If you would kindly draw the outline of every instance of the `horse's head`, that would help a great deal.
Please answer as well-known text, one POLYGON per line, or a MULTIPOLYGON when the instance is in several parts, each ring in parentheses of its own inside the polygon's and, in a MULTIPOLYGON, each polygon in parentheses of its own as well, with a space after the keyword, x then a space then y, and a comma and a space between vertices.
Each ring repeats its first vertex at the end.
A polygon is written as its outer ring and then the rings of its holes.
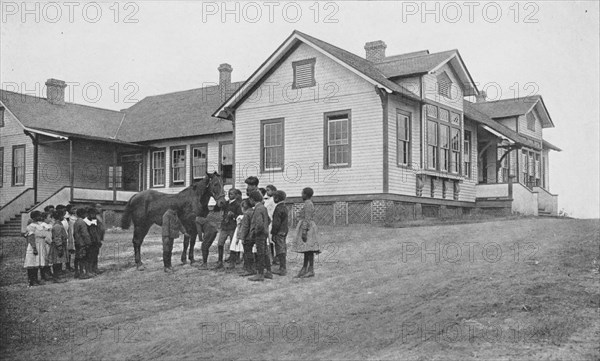
POLYGON ((226 204, 225 194, 224 189, 222 178, 217 172, 211 174, 207 173, 206 177, 208 181, 207 188, 208 191, 216 203, 215 210, 218 210, 226 204))

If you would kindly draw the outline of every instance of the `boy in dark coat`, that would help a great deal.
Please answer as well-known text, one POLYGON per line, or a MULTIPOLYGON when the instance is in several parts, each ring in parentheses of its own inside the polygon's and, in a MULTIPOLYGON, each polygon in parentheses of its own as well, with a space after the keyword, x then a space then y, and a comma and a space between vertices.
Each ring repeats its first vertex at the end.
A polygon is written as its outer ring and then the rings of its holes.
POLYGON ((238 199, 236 189, 230 189, 228 193, 229 201, 222 209, 223 213, 223 216, 221 224, 220 235, 218 241, 218 263, 214 270, 219 270, 224 269, 223 262, 224 248, 227 238, 233 241, 233 236, 237 225, 236 220, 238 216, 243 214, 240 203, 238 199))
POLYGON ((91 244, 91 240, 89 235, 88 228, 84 220, 87 215, 86 209, 82 208, 77 209, 77 217, 78 217, 73 226, 73 237, 75 245, 75 255, 76 261, 75 278, 81 278, 83 279, 91 277, 87 273, 87 249, 91 244))
POLYGON ((171 265, 171 261, 174 239, 179 237, 179 232, 183 233, 184 235, 189 236, 182 224, 177 216, 175 206, 172 204, 162 217, 162 233, 163 255, 164 272, 173 272, 174 270, 171 265))
POLYGON ((250 196, 250 195, 253 191, 258 190, 259 180, 258 178, 254 176, 249 176, 245 181, 246 185, 247 183, 246 194, 249 198, 250 196))
POLYGON ((275 208, 273 212, 271 234, 275 250, 275 254, 279 262, 279 271, 273 271, 273 273, 283 276, 287 275, 286 266, 286 256, 287 250, 286 243, 286 239, 288 231, 288 212, 285 203, 286 196, 285 192, 278 190, 272 195, 276 204, 275 208))
POLYGON ((238 235, 239 240, 242 242, 244 251, 243 253, 244 261, 244 272, 239 275, 243 277, 247 276, 251 276, 255 274, 254 257, 252 251, 254 244, 254 240, 250 236, 250 231, 251 223, 254 211, 250 200, 248 198, 242 202, 248 206, 244 214, 238 235))
POLYGON ((263 196, 260 191, 255 191, 250 194, 250 202, 255 205, 250 230, 250 235, 256 244, 257 252, 257 274, 249 278, 250 281, 264 281, 264 278, 272 279, 271 267, 270 263, 267 243, 269 228, 269 219, 267 210, 263 203, 263 196))
POLYGON ((84 221, 88 227, 88 231, 91 243, 87 250, 88 252, 88 260, 87 265, 89 274, 94 276, 100 273, 98 269, 98 261, 99 253, 104 237, 105 231, 103 223, 97 219, 98 211, 92 207, 87 209, 87 216, 84 221))

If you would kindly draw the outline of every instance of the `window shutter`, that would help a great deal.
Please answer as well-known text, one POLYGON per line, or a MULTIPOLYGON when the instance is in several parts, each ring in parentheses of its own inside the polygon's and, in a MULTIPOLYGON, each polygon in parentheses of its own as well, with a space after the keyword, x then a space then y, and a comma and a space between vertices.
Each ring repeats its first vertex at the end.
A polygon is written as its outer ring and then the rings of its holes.
POLYGON ((296 80, 295 78, 296 87, 307 87, 312 85, 313 74, 312 73, 312 64, 304 64, 302 65, 298 65, 296 68, 296 80))

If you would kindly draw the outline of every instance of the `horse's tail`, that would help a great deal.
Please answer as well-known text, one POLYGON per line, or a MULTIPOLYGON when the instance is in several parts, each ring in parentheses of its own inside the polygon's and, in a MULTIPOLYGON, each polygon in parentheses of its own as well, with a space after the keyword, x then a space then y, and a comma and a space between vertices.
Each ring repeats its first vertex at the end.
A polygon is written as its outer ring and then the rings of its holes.
POLYGON ((132 196, 129 200, 126 206, 123 214, 121 218, 121 228, 124 229, 129 229, 132 219, 132 201, 135 196, 132 196))

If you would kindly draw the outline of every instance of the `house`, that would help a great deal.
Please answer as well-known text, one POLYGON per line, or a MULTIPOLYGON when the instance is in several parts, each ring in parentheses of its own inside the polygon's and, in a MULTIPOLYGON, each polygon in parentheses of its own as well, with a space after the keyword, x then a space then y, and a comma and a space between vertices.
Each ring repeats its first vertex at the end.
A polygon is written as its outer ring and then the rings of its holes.
POLYGON ((338 224, 379 222, 417 219, 430 216, 451 216, 472 212, 515 212, 538 215, 538 208, 556 214, 556 196, 548 192, 548 151, 559 149, 542 140, 541 128, 553 125, 540 97, 526 109, 515 110, 506 102, 490 106, 477 88, 458 50, 430 54, 428 50, 386 57, 384 41, 369 42, 365 46, 366 54, 363 58, 299 31, 294 31, 213 115, 233 121, 234 129, 235 187, 245 188, 244 179, 250 175, 257 175, 263 184, 272 183, 286 191, 295 210, 301 206, 299 196, 303 187, 314 188, 317 215, 320 222, 338 224), (507 164, 525 168, 515 182, 507 169, 507 164), (537 127, 534 132, 525 126, 533 116, 537 127), (527 162, 519 161, 517 154, 527 154, 527 162), (467 97, 479 97, 477 104, 467 101, 467 97), (539 172, 535 164, 545 164, 539 172))
POLYGON ((242 83, 231 83, 232 68, 228 63, 219 67, 220 83, 186 91, 147 97, 126 110, 116 111, 65 102, 66 82, 54 79, 47 80, 47 97, 43 98, 0 90, 0 113, 2 121, 0 131, 0 152, 2 163, 0 209, 0 223, 3 235, 17 234, 24 229, 28 217, 20 214, 42 209, 49 204, 83 203, 102 203, 106 209, 121 210, 132 195, 144 189, 155 189, 168 193, 176 193, 207 173, 216 170, 225 175, 226 184, 232 184, 232 127, 230 122, 211 117, 212 112, 242 83))

